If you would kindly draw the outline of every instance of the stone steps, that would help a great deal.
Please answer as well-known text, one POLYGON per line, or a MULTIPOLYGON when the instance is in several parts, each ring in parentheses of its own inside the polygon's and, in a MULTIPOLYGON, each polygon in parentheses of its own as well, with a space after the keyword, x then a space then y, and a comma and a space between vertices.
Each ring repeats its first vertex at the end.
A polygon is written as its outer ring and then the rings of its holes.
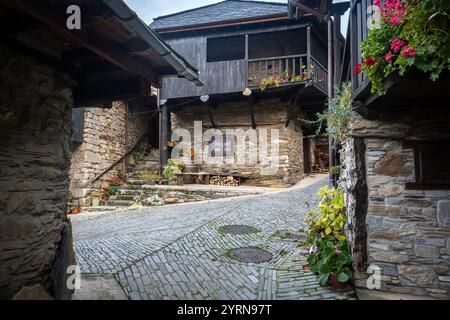
POLYGON ((104 205, 106 206, 98 206, 84 207, 82 210, 83 213, 88 212, 100 212, 115 211, 119 209, 120 209, 120 207, 114 206, 108 206, 104 205))
POLYGON ((134 205, 136 203, 135 201, 125 200, 110 200, 106 203, 110 206, 122 207, 126 207, 134 205))
POLYGON ((142 193, 143 192, 142 189, 119 189, 118 192, 119 195, 134 196, 140 196, 142 193))
POLYGON ((109 199, 110 201, 117 200, 131 201, 135 201, 139 200, 140 195, 137 196, 133 195, 122 195, 118 194, 120 195, 110 196, 109 199))

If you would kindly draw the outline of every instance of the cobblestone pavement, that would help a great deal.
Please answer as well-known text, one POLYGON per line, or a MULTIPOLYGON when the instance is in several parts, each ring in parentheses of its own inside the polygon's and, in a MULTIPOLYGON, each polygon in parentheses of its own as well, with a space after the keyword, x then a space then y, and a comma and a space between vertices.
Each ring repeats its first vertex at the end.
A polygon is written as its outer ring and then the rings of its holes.
POLYGON ((74 236, 77 259, 83 273, 113 275, 130 299, 351 299, 354 295, 353 290, 335 290, 318 286, 318 277, 303 268, 306 263, 305 251, 298 241, 278 236, 284 231, 298 233, 305 229, 304 214, 317 204, 316 193, 327 181, 317 178, 311 183, 280 192, 219 201, 137 209, 121 212, 81 215, 73 218, 74 236), (272 260, 264 263, 242 263, 232 259, 229 254, 229 250, 243 247, 258 247, 272 253, 272 260), (254 226, 259 232, 245 235, 234 235, 222 233, 221 226, 236 224, 254 226))

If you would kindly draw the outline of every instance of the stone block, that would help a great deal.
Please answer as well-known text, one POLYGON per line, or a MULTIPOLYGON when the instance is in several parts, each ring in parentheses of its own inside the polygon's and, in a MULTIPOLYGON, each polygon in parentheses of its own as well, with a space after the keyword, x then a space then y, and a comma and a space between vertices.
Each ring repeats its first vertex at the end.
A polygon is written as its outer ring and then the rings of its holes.
POLYGON ((399 265, 397 268, 400 281, 402 285, 406 285, 429 286, 433 284, 437 278, 437 274, 435 272, 432 267, 428 266, 399 265))
POLYGON ((414 250, 416 255, 420 257, 427 258, 432 258, 430 259, 438 258, 440 255, 440 249, 437 247, 433 246, 419 245, 415 245, 414 250))
POLYGON ((391 251, 378 251, 370 253, 370 257, 375 261, 385 262, 392 263, 401 263, 405 262, 409 260, 409 257, 405 254, 396 253, 391 251))
POLYGON ((388 176, 392 176, 407 175, 411 174, 411 169, 405 166, 407 158, 406 154, 388 154, 378 162, 375 167, 375 173, 382 175, 388 176))
POLYGON ((20 291, 16 293, 12 299, 13 300, 35 300, 39 301, 46 300, 53 300, 53 299, 41 284, 38 284, 30 287, 27 286, 23 287, 20 291))
POLYGON ((381 227, 382 225, 383 227, 383 222, 384 218, 379 216, 367 216, 366 221, 367 224, 370 229, 376 229, 381 227))
POLYGON ((438 202, 437 207, 437 217, 438 223, 440 227, 450 228, 450 201, 446 200, 443 200, 438 202))

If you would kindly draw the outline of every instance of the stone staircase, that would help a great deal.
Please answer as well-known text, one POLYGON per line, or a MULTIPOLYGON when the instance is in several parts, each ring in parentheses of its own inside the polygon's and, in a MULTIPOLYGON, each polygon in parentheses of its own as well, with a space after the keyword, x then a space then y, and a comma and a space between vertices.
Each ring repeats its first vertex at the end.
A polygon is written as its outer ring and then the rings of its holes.
POLYGON ((88 212, 124 210, 135 205, 152 206, 158 206, 168 204, 175 204, 210 200, 233 197, 262 194, 268 192, 277 191, 277 189, 261 187, 241 186, 237 187, 225 186, 189 184, 185 185, 160 185, 155 182, 159 180, 159 150, 154 150, 131 169, 127 181, 117 192, 117 194, 109 198, 106 206, 94 207, 86 208, 88 212))
POLYGON ((141 199, 144 193, 142 186, 151 183, 147 180, 143 180, 142 178, 152 173, 156 175, 159 173, 159 150, 155 149, 135 166, 135 167, 131 169, 131 173, 128 174, 128 180, 118 191, 117 195, 110 197, 107 203, 108 206, 115 207, 128 207, 140 202, 141 199))

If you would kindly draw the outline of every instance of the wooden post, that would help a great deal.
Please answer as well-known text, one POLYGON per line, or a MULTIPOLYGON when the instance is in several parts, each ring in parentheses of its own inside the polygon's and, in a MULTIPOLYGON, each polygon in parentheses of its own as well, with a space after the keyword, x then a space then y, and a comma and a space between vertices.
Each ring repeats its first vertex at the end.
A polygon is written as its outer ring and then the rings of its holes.
POLYGON ((249 85, 249 49, 249 36, 247 33, 245 36, 245 55, 246 79, 246 87, 250 86, 249 85))
POLYGON ((341 27, 341 17, 340 13, 336 12, 333 14, 334 24, 334 84, 336 88, 339 87, 341 80, 341 35, 340 31, 341 27))
POLYGON ((308 26, 307 29, 307 79, 310 80, 311 78, 311 27, 308 26))
POLYGON ((168 102, 167 102, 160 108, 161 120, 160 128, 161 134, 161 143, 160 154, 161 170, 167 163, 169 155, 168 154, 168 147, 167 145, 169 137, 168 138, 169 130, 169 122, 168 115, 169 117, 168 106, 168 102))
POLYGON ((253 95, 252 94, 249 98, 250 113, 251 117, 252 127, 254 129, 256 129, 257 125, 256 124, 255 118, 254 109, 253 107, 254 103, 253 95))

